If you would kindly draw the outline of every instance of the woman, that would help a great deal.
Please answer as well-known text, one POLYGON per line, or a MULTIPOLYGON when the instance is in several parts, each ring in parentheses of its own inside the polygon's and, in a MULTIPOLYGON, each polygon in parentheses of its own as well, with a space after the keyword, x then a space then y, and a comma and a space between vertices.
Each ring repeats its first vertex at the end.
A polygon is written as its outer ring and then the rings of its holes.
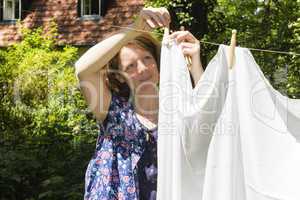
MULTIPOLYGON (((148 34, 133 30, 142 30, 149 31, 154 28, 168 26, 170 19, 168 11, 164 8, 143 8, 136 21, 131 27, 106 39, 89 49, 75 64, 77 77, 80 81, 82 92, 89 106, 99 123, 100 133, 97 142, 95 153, 86 170, 85 199, 93 200, 132 199, 148 200, 156 199, 157 161, 157 142, 158 99, 159 63, 159 43, 148 34)), ((195 83, 199 80, 203 71, 200 60, 200 45, 191 33, 184 31, 178 31, 169 36, 174 38, 182 49, 183 54, 191 57, 192 62, 190 70, 192 78, 195 83)))

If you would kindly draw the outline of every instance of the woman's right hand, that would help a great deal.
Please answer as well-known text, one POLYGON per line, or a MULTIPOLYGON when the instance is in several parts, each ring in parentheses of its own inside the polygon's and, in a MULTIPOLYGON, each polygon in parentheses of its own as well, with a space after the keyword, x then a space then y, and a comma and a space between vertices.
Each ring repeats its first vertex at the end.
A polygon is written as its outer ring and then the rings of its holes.
POLYGON ((149 31, 155 28, 161 27, 165 27, 169 26, 170 20, 170 15, 167 9, 163 7, 159 8, 144 8, 141 10, 137 19, 133 25, 135 29, 149 31))

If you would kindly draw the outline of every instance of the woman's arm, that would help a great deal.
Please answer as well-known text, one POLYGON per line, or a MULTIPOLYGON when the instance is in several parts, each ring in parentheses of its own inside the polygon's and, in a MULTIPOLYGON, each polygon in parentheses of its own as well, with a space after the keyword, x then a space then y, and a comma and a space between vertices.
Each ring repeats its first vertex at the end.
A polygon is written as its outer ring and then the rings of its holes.
MULTIPOLYGON (((75 64, 76 74, 79 78, 82 75, 84 75, 97 72, 110 60, 114 57, 123 46, 129 41, 141 34, 141 32, 126 29, 121 32, 114 35, 102 41, 91 48, 86 52, 82 56, 75 64)), ((141 10, 138 18, 135 23, 131 25, 131 29, 146 30, 150 30, 154 28, 159 27, 167 26, 170 21, 170 17, 168 11, 164 8, 145 8, 141 10)))
POLYGON ((124 45, 129 41, 140 34, 140 33, 135 31, 129 30, 125 30, 112 36, 106 39, 92 47, 81 56, 79 60, 75 63, 76 73, 78 77, 97 72, 98 71, 113 58, 124 45))
POLYGON ((79 80, 81 91, 87 103, 87 104, 97 120, 101 123, 105 119, 108 111, 112 96, 110 91, 108 87, 105 83, 105 79, 104 74, 102 70, 108 61, 115 56, 122 46, 128 42, 132 38, 139 34, 138 32, 130 31, 126 30, 116 34, 108 38, 92 47, 86 52, 82 56, 75 64, 76 75, 79 80))
MULTIPOLYGON (((106 39, 92 47, 80 57, 78 61, 75 64, 76 75, 80 82, 81 91, 90 109, 93 113, 98 121, 103 121, 106 117, 111 100, 111 93, 108 87, 105 83, 104 77, 101 69, 107 64, 109 60, 113 58, 119 51, 119 50, 131 40, 140 35, 142 33, 132 30, 125 29, 121 32, 114 35, 106 39)), ((147 30, 154 28, 168 25, 170 19, 168 11, 164 8, 144 8, 140 13, 138 18, 135 23, 130 27, 134 29, 147 30)))

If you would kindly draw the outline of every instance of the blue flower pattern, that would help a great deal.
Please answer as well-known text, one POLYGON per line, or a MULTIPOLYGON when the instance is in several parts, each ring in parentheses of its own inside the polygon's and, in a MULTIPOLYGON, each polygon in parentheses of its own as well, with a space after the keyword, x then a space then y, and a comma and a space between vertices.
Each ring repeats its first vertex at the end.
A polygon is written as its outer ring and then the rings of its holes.
POLYGON ((84 200, 156 200, 157 170, 157 128, 150 130, 141 124, 134 113, 134 108, 132 102, 116 95, 112 93, 112 99, 107 116, 103 123, 99 123, 99 134, 94 155, 88 165, 85 176, 85 191, 84 200), (146 134, 149 134, 149 140, 146 139, 146 134))

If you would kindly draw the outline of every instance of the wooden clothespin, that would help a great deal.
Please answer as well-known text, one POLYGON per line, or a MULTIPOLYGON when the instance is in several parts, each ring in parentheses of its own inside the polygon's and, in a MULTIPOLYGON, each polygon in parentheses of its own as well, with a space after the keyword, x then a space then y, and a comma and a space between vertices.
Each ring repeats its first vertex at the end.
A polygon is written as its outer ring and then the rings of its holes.
MULTIPOLYGON (((191 57, 189 56, 185 56, 185 59, 189 69, 191 68, 192 62, 191 57)), ((184 26, 180 26, 180 31, 185 31, 185 27, 184 26)))
POLYGON ((169 47, 170 45, 170 39, 169 41, 168 37, 170 33, 169 26, 165 27, 164 28, 163 43, 164 44, 169 47))
POLYGON ((235 52, 236 42, 236 38, 237 30, 233 29, 232 32, 231 40, 230 44, 229 53, 229 69, 232 69, 235 62, 235 52))
POLYGON ((164 27, 164 38, 168 36, 169 36, 169 31, 170 33, 169 28, 170 27, 164 27))

